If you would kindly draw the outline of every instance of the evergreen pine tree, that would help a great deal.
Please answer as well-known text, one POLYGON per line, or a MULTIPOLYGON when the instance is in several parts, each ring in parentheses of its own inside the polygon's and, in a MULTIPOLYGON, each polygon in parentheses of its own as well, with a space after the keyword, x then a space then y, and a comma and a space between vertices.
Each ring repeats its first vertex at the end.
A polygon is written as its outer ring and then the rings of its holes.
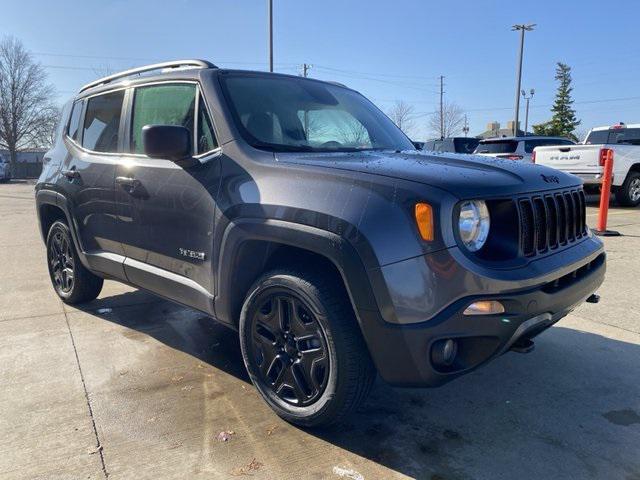
POLYGON ((581 122, 576 118, 575 111, 572 107, 574 101, 571 97, 572 87, 571 67, 559 61, 557 64, 555 78, 559 83, 554 103, 551 110, 553 114, 551 120, 537 125, 533 126, 534 133, 541 135, 561 136, 575 139, 573 132, 581 122))

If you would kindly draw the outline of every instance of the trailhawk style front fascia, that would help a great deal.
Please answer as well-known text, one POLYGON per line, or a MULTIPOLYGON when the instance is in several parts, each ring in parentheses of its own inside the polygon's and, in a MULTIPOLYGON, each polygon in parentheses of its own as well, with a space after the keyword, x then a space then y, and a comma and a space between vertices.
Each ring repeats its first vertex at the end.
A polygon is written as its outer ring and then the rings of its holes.
POLYGON ((601 241, 591 235, 586 224, 584 195, 578 178, 537 165, 465 155, 421 153, 369 100, 344 86, 286 75, 223 70, 201 60, 161 64, 163 72, 152 75, 150 67, 111 77, 90 84, 65 106, 55 142, 36 187, 36 202, 42 236, 47 241, 49 268, 57 292, 68 304, 90 300, 99 294, 102 278, 118 280, 196 309, 240 332, 243 357, 250 376, 269 405, 286 420, 306 427, 343 419, 365 397, 376 371, 390 384, 408 386, 440 386, 510 350, 530 351, 533 338, 591 296, 603 280, 606 260, 601 241), (190 100, 188 88, 168 89, 175 94, 153 104, 161 120, 134 131, 139 88, 193 84, 194 98, 190 100), (133 136, 144 141, 144 154, 131 150, 133 136), (62 289, 59 278, 73 279, 62 289))

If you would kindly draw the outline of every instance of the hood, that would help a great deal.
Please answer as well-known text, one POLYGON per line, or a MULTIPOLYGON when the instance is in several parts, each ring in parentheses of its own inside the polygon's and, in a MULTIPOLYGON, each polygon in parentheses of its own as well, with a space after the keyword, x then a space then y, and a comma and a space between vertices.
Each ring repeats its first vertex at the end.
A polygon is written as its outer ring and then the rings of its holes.
POLYGON ((445 153, 441 154, 418 152, 367 151, 363 152, 333 153, 276 153, 276 159, 281 162, 359 172, 418 182, 446 190, 460 198, 487 197, 510 195, 579 186, 582 182, 575 176, 544 166, 510 160, 472 155, 445 153))

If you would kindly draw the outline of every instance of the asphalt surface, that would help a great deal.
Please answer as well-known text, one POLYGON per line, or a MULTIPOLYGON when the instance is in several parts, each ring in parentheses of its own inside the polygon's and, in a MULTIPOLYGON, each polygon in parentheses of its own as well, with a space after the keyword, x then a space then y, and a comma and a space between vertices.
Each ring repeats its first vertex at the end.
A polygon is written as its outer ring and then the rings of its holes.
MULTIPOLYGON (((394 389, 378 381, 368 402, 345 426, 327 431, 304 431, 280 421, 261 400, 245 375, 236 335, 198 313, 114 282, 107 282, 99 299, 78 309, 65 306, 55 296, 46 271, 45 253, 36 223, 32 183, 14 182, 0 187, 0 479, 53 479, 211 479, 249 476, 256 479, 368 479, 397 478, 456 479, 573 478, 640 479, 640 209, 611 208, 610 225, 625 236, 605 239, 608 255, 608 271, 599 305, 585 305, 538 338, 532 354, 507 354, 484 368, 439 389, 394 389), (221 432, 227 432, 228 441, 217 440, 221 432)), ((595 225, 596 200, 591 201, 588 222, 595 225)))

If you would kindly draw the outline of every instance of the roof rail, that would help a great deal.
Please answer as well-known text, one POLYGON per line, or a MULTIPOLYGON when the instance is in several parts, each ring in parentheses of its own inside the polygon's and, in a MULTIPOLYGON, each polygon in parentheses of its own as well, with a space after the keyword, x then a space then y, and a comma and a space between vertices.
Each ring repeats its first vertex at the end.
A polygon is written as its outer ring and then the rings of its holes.
POLYGON ((217 68, 217 66, 210 62, 205 60, 191 59, 189 60, 183 60, 171 61, 154 64, 138 67, 98 79, 83 86, 79 91, 80 93, 91 88, 109 83, 117 79, 156 70, 165 69, 176 69, 186 67, 191 67, 204 69, 207 68, 217 68))

